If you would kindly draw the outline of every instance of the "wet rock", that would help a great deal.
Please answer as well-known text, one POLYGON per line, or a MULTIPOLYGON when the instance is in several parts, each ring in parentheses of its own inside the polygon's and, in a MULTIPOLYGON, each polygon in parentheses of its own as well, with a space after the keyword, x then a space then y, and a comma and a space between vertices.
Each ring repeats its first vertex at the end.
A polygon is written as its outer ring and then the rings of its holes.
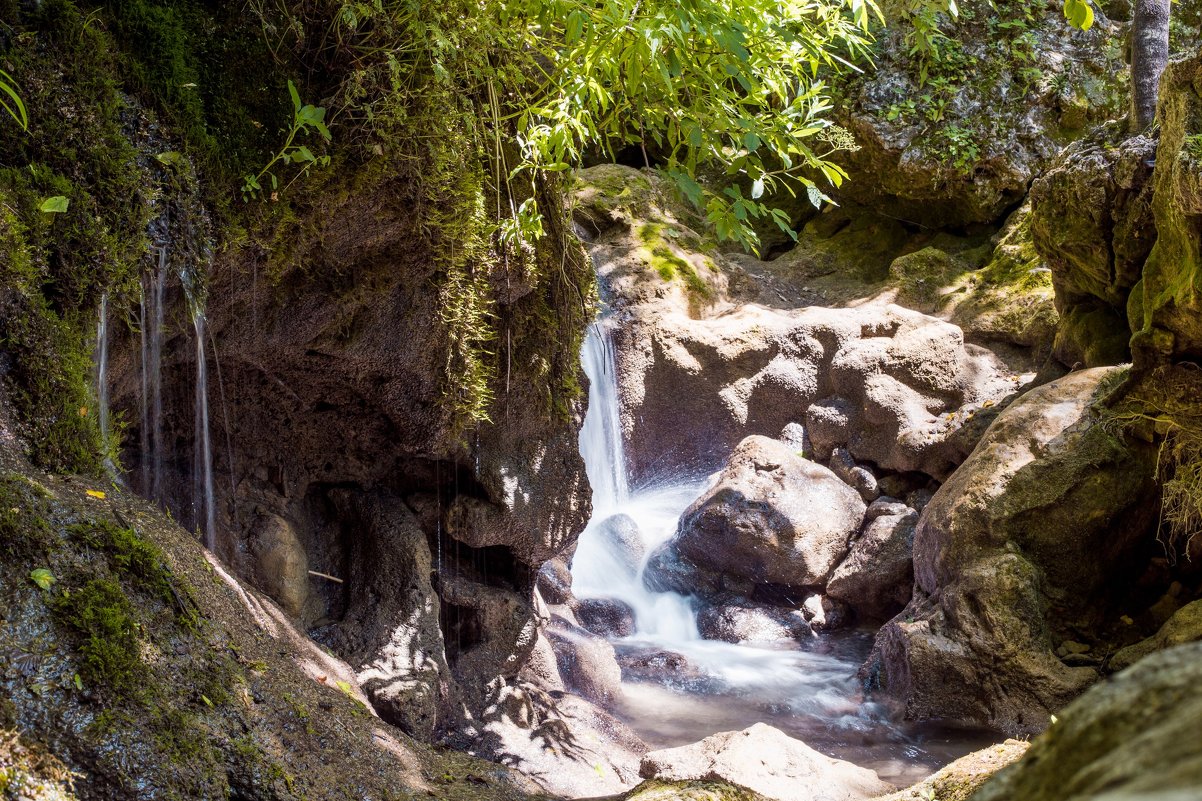
POLYGON ((438 610, 426 601, 435 594, 429 580, 434 568, 426 538, 409 508, 400 500, 383 493, 362 494, 345 489, 332 497, 347 520, 359 521, 366 535, 355 539, 348 574, 357 578, 349 586, 347 613, 343 620, 324 629, 321 638, 355 669, 357 680, 379 715, 413 736, 429 741, 440 730, 457 722, 454 710, 458 692, 447 660, 438 610))
POLYGON ((549 604, 568 604, 572 599, 572 576, 569 568, 565 560, 557 557, 546 562, 540 567, 536 579, 536 585, 545 602, 549 604))
POLYGON ((749 580, 731 575, 724 575, 700 566, 681 554, 674 539, 670 539, 653 550, 644 568, 641 582, 651 592, 673 592, 685 595, 712 596, 726 591, 738 594, 749 594, 754 586, 749 580))
POLYGON ((716 483, 684 512, 672 545, 688 561, 715 572, 737 575, 755 582, 812 586, 823 584, 847 550, 848 539, 858 530, 866 507, 858 495, 825 467, 801 458, 778 441, 756 436, 745 439, 732 454, 716 483))
POLYGON ((874 796, 891 789, 871 771, 825 756, 766 724, 758 723, 742 731, 716 734, 695 744, 648 753, 642 760, 639 774, 645 778, 672 781, 704 780, 730 782, 779 801, 857 801, 874 796))
POLYGON ((1065 138, 1121 113, 1122 91, 1115 77, 1123 71, 1122 57, 1108 45, 1115 34, 1100 8, 1094 28, 1083 36, 1049 15, 1031 19, 1020 31, 999 31, 993 24, 988 3, 969 0, 956 24, 956 65, 941 74, 936 64, 929 75, 915 65, 911 38, 903 26, 889 26, 876 44, 876 69, 850 79, 841 89, 835 121, 849 130, 859 148, 836 156, 852 177, 840 186, 838 197, 858 202, 895 217, 935 227, 954 227, 995 221, 1021 200, 1030 182, 1060 150, 1065 138), (1028 86, 1028 74, 1014 68, 1013 51, 1023 48, 1023 60, 1049 83, 1028 86), (958 160, 947 156, 949 132, 954 132, 958 147, 972 148, 972 158, 958 160), (936 77, 949 88, 932 92, 927 78, 936 77), (927 123, 937 113, 939 124, 927 123))
POLYGON ((722 605, 709 605, 702 607, 697 616, 698 629, 703 638, 733 643, 753 642, 762 643, 797 641, 811 634, 811 629, 800 611, 733 603, 722 605))
POLYGON ((944 767, 928 778, 904 790, 882 797, 876 801, 929 801, 933 798, 939 801, 968 801, 979 788, 992 776, 1021 758, 1030 746, 1030 742, 1010 739, 969 754, 944 767))
POLYGON ((841 628, 851 622, 850 609, 846 604, 830 596, 821 594, 813 594, 806 597, 803 602, 802 611, 804 617, 814 631, 829 631, 841 628))
POLYGON ((1075 143, 1056 159, 1052 167, 1033 184, 1031 193, 1033 242, 1050 267, 1061 319, 1055 343, 1055 356, 1065 365, 1099 366, 1127 361, 1130 335, 1126 312, 1129 295, 1141 276, 1143 265, 1156 239, 1152 210, 1152 168, 1156 155, 1156 140, 1143 136, 1128 138, 1111 132, 1112 142, 1103 138, 1075 143))
POLYGON ((621 695, 621 670, 616 661, 614 649, 606 640, 570 623, 557 615, 553 615, 545 633, 554 650, 560 675, 565 685, 585 698, 603 706, 611 703, 621 695))
POLYGON ((577 600, 572 607, 581 626, 588 631, 601 637, 612 638, 629 636, 635 632, 635 612, 627 603, 615 598, 586 598, 577 600))
POLYGON ((597 533, 608 549, 630 576, 634 576, 644 559, 645 551, 642 536, 635 521, 627 514, 617 514, 609 517, 601 522, 597 533))
POLYGON ((620 644, 616 647, 617 660, 621 668, 623 681, 648 682, 679 688, 686 691, 703 692, 711 682, 707 675, 689 662, 687 657, 676 652, 636 645, 620 644))
POLYGON ((865 523, 870 522, 878 517, 904 515, 912 511, 911 507, 896 498, 888 496, 881 496, 868 505, 865 515, 865 523))
POLYGON ((1182 644, 1202 640, 1202 599, 1181 607, 1160 629, 1156 634, 1138 643, 1121 649, 1111 657, 1108 665, 1111 670, 1122 670, 1154 652, 1182 644))
POLYGON ((849 605, 861 619, 883 620, 897 613, 910 599, 912 593, 913 565, 913 539, 918 513, 904 506, 902 514, 887 514, 873 518, 854 542, 848 555, 832 575, 826 586, 826 593, 832 598, 849 605))
POLYGON ((865 670, 903 703, 910 718, 947 717, 976 721, 1013 733, 1042 731, 1052 713, 1077 695, 1098 676, 1091 667, 1067 668, 1052 651, 1073 626, 1089 631, 1113 605, 1115 587, 1129 586, 1151 554, 1157 514, 1153 477, 1156 449, 1142 443, 1116 440, 1089 412, 1090 406, 1115 385, 1122 372, 1102 368, 1074 373, 1027 393, 1000 415, 970 458, 944 483, 918 520, 914 541, 915 594, 908 607, 879 632, 876 656, 865 670))
POLYGON ((1202 784, 1202 753, 1198 739, 1198 721, 1202 719, 1202 697, 1197 690, 1202 683, 1202 644, 1194 643, 1156 653, 1094 688, 1056 714, 1058 719, 1031 747, 1021 760, 994 776, 973 797, 974 801, 1099 801, 1115 799, 1195 799, 1202 784))
POLYGON ((286 613, 303 624, 313 623, 320 606, 311 597, 307 554, 292 524, 280 516, 266 513, 255 522, 250 542, 250 548, 255 560, 255 584, 276 601, 286 613))

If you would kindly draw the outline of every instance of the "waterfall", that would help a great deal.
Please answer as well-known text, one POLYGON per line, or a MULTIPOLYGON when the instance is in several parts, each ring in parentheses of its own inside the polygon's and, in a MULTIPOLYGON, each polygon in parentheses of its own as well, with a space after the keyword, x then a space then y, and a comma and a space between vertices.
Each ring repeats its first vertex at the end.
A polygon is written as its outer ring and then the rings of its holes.
POLYGON ((582 364, 590 382, 588 412, 580 432, 580 450, 586 462, 586 471, 592 490, 594 514, 611 513, 630 497, 620 419, 620 410, 610 318, 604 316, 589 327, 582 350, 582 364))
POLYGON ((141 359, 141 437, 142 493, 158 503, 163 504, 163 441, 162 384, 161 368, 164 320, 165 288, 168 271, 168 251, 166 246, 159 247, 157 268, 153 275, 143 276, 139 312, 141 359))
POLYGON ((614 318, 604 315, 589 328, 582 350, 582 365, 589 380, 589 406, 578 440, 593 495, 593 517, 580 537, 572 568, 574 590, 579 597, 613 597, 624 601, 635 610, 638 635, 659 638, 669 642, 690 642, 699 639, 690 600, 676 593, 652 593, 642 584, 642 566, 632 572, 629 561, 611 535, 615 525, 635 525, 646 554, 671 536, 682 513, 703 488, 696 482, 671 482, 630 490, 620 419, 620 405, 612 333, 614 318))
POLYGON ((205 340, 205 319, 203 311, 196 307, 192 313, 196 339, 196 372, 195 395, 193 475, 193 505, 197 525, 202 531, 205 545, 211 552, 216 547, 216 528, 212 450, 210 436, 207 371, 205 340))
POLYGON ((119 478, 116 466, 108 454, 110 444, 111 430, 108 382, 109 342, 108 333, 108 294, 102 293, 98 313, 95 364, 96 362, 96 379, 97 416, 104 456, 104 466, 107 474, 115 480, 119 478))

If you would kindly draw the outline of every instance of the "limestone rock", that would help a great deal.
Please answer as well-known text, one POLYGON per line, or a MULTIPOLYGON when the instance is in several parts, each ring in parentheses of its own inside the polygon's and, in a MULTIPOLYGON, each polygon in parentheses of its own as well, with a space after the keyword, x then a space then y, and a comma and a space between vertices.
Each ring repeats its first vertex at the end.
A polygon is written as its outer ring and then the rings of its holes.
POLYGON ((695 564, 720 573, 736 574, 756 582, 811 586, 822 585, 846 552, 849 537, 860 527, 866 506, 858 495, 825 467, 801 458, 777 440, 756 436, 745 439, 730 457, 717 482, 684 512, 673 542, 680 554, 695 564))
POLYGON ((546 635, 555 653, 560 676, 567 687, 594 703, 605 705, 613 702, 620 696, 621 669, 616 661, 614 649, 606 640, 572 624, 559 616, 552 616, 551 624, 546 630, 546 635))
POLYGON ((851 607, 861 618, 883 620, 896 613, 909 601, 912 591, 913 537, 918 514, 904 505, 902 513, 877 516, 866 524, 863 531, 854 542, 848 555, 832 575, 826 586, 827 594, 851 607))
POLYGON ((623 601, 613 598, 585 598, 575 601, 573 609, 582 627, 596 635, 604 637, 625 637, 635 632, 635 619, 634 610, 623 601))
POLYGON ((757 643, 792 642, 811 635, 810 627, 800 611, 753 605, 733 603, 708 605, 702 608, 697 615, 697 626, 703 638, 734 643, 752 642, 757 643))
POLYGON ((857 801, 871 797, 890 788, 871 771, 824 755, 762 722, 742 731, 719 733, 691 745, 647 753, 640 767, 640 774, 643 778, 676 781, 702 780, 727 782, 741 786, 778 801, 857 801))
POLYGON ((1202 599, 1186 605, 1176 611, 1154 636, 1120 650, 1110 659, 1109 667, 1114 670, 1122 670, 1151 653, 1177 645, 1202 640, 1202 599))
POLYGON ((1118 799, 1162 799, 1175 801, 1196 798, 1202 785, 1202 749, 1199 745, 1198 721, 1202 719, 1202 697, 1197 690, 1202 681, 1202 643, 1193 643, 1156 653, 1094 688, 1057 714, 1058 722, 1032 744, 1026 756, 988 781, 974 797, 972 801, 1114 801, 1118 799))
POLYGON ((920 71, 904 26, 889 26, 879 39, 876 68, 847 81, 841 88, 836 120, 854 136, 858 150, 837 155, 851 175, 839 188, 839 195, 899 218, 930 226, 949 227, 994 221, 1022 199, 1030 181, 1058 151, 1065 139, 1118 112, 1122 96, 1116 76, 1124 66, 1108 43, 1117 34, 1100 10, 1094 27, 1083 35, 1052 15, 1038 15, 1019 29, 1000 30, 992 25, 994 10, 983 0, 968 0, 956 25, 954 50, 920 71), (1011 53, 1020 51, 1035 73, 1015 69, 1011 53), (933 91, 923 77, 945 87, 933 91))
POLYGON ((1113 587, 1127 586, 1151 554, 1157 505, 1153 479, 1155 452, 1150 446, 1117 440, 1090 415, 1090 406, 1121 376, 1112 369, 1101 368, 1072 374, 1025 394, 997 418, 976 450, 935 495, 919 519, 914 538, 915 595, 910 605, 879 632, 876 655, 865 671, 904 703, 909 718, 947 717, 977 721, 1013 733, 1042 731, 1052 712, 1067 703, 1097 677, 1092 667, 1068 668, 1052 652, 1065 626, 1096 626, 1113 602, 1113 587))

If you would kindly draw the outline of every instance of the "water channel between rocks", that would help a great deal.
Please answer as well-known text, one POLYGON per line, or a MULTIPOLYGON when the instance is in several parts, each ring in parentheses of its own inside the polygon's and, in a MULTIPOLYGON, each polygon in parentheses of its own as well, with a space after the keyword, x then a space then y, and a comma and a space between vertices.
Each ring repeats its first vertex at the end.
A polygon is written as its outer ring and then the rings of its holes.
POLYGON ((581 359, 590 382, 588 411, 579 439, 593 493, 593 517, 582 534, 572 562, 573 592, 577 598, 613 598, 627 603, 635 612, 635 633, 611 640, 621 660, 645 666, 647 670, 623 670, 622 697, 611 711, 626 721, 652 749, 685 745, 722 731, 741 730, 757 722, 766 722, 825 754, 872 769, 884 780, 900 786, 916 782, 958 757, 1002 739, 995 733, 951 725, 901 723, 884 706, 865 697, 857 672, 872 646, 872 631, 854 630, 815 635, 795 642, 765 645, 735 644, 703 639, 699 633, 693 600, 678 593, 649 591, 641 581, 647 555, 673 535, 682 512, 707 488, 705 478, 665 479, 652 486, 629 487, 625 462, 610 318, 602 317, 588 332, 581 359), (607 532, 617 524, 639 536, 644 556, 636 569, 607 532))

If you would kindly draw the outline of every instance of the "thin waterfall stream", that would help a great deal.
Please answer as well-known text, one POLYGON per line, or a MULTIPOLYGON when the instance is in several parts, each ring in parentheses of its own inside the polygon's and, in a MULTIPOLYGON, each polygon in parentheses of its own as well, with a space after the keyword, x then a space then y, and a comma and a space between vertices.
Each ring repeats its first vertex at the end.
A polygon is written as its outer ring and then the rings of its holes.
POLYGON ((674 592, 652 592, 641 581, 647 558, 633 572, 611 533, 615 525, 637 530, 646 555, 673 535, 682 512, 708 487, 708 479, 665 479, 648 486, 630 486, 624 453, 613 337, 616 318, 604 314, 589 328, 582 352, 582 365, 589 379, 589 408, 578 440, 593 493, 594 514, 580 538, 572 563, 573 591, 577 598, 608 598, 623 601, 635 611, 635 631, 630 636, 610 639, 620 654, 671 655, 679 667, 666 669, 658 680, 623 680, 623 697, 614 710, 654 749, 689 744, 717 732, 743 729, 757 722, 766 722, 822 752, 876 770, 882 779, 901 785, 917 781, 957 757, 995 741, 993 734, 942 726, 904 726, 893 721, 885 708, 866 699, 856 674, 871 645, 872 632, 852 631, 815 635, 788 646, 735 644, 703 639, 699 633, 693 599, 674 592))

